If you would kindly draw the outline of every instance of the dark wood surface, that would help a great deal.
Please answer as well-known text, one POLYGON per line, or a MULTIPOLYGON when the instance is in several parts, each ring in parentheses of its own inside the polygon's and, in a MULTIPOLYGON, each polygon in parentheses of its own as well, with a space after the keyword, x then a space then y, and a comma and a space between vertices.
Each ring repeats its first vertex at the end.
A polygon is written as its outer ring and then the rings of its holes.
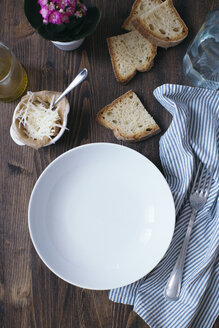
MULTIPOLYGON (((189 35, 183 43, 167 50, 159 48, 154 65, 150 72, 138 74, 126 87, 117 83, 114 76, 106 44, 106 38, 123 32, 120 26, 129 13, 133 0, 107 1, 102 0, 85 2, 99 7, 102 12, 101 22, 93 35, 87 38, 81 47, 73 52, 64 52, 56 48, 52 43, 41 38, 29 25, 24 15, 22 1, 12 0, 0 0, 0 39, 11 48, 24 66, 28 75, 28 90, 35 91, 44 89, 62 91, 83 67, 87 67, 89 74, 88 79, 68 96, 71 106, 68 124, 69 131, 54 145, 37 151, 27 147, 19 147, 10 139, 9 130, 14 109, 18 102, 0 103, 0 157, 1 208, 0 233, 0 327, 5 328, 21 327, 64 328, 125 328, 147 328, 146 324, 133 312, 131 307, 110 302, 107 291, 89 291, 69 285, 51 273, 38 257, 33 247, 28 233, 27 214, 29 198, 33 187, 41 172, 59 155, 76 146, 93 142, 106 142, 121 143, 113 137, 112 132, 98 125, 95 120, 96 113, 104 106, 120 95, 131 89, 135 91, 162 129, 162 133, 143 142, 128 145, 145 155, 161 169, 158 152, 158 140, 171 123, 171 118, 151 94, 156 87, 165 83, 189 84, 182 72, 182 60, 189 43, 193 38, 204 20, 207 13, 216 6, 216 0, 175 0, 175 5, 189 29, 189 35)), ((219 327, 216 323, 214 327, 219 327)))

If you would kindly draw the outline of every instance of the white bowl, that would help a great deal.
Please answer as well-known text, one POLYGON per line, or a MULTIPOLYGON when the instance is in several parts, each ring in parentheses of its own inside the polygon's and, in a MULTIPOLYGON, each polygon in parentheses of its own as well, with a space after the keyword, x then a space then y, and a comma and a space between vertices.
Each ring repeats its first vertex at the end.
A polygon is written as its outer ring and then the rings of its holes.
POLYGON ((30 235, 37 252, 44 263, 58 276, 69 283, 85 288, 99 290, 114 288, 129 284, 141 278, 152 270, 162 258, 167 250, 172 238, 175 224, 175 212, 173 199, 167 182, 156 166, 141 154, 127 147, 108 143, 95 143, 81 146, 68 151, 60 156, 50 164, 40 176, 33 190, 30 200, 28 218, 30 235))
MULTIPOLYGON (((55 143, 59 140, 65 131, 66 129, 68 116, 70 108, 69 102, 68 105, 65 109, 65 112, 63 116, 63 122, 62 126, 59 131, 57 135, 50 141, 45 145, 42 147, 46 147, 55 143)), ((23 140, 19 140, 19 139, 16 133, 15 124, 17 112, 18 111, 20 107, 19 108, 20 103, 19 102, 15 109, 13 114, 11 127, 10 128, 10 135, 12 139, 17 145, 21 146, 25 146, 26 144, 21 141, 23 140)), ((39 94, 41 92, 36 92, 36 94, 39 94)), ((45 92, 49 92, 51 91, 47 91, 45 92)), ((57 93, 58 95, 61 93, 57 93)), ((46 91, 41 91, 44 92, 46 91)), ((56 93, 55 91, 54 94, 56 93)), ((27 94, 28 96, 28 93, 27 94)))
POLYGON ((51 41, 56 47, 62 50, 67 51, 71 51, 76 49, 80 47, 84 40, 84 38, 79 40, 68 42, 63 42, 55 41, 51 41))

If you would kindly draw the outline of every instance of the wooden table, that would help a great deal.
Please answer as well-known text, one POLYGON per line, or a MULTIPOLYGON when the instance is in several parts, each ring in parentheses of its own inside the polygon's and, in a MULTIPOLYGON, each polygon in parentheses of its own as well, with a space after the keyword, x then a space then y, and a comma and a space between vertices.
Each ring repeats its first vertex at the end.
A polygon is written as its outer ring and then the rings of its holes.
MULTIPOLYGON (((34 249, 29 236, 27 220, 27 213, 29 198, 33 187, 38 177, 51 161, 64 152, 77 146, 93 142, 104 142, 123 143, 116 140, 111 131, 100 126, 95 122, 96 113, 104 106, 120 95, 131 89, 135 91, 162 129, 162 133, 167 129, 171 121, 171 117, 153 97, 152 92, 158 86, 164 83, 189 84, 182 72, 182 60, 189 43, 194 37, 208 12, 216 7, 216 1, 205 0, 199 1, 175 0, 176 7, 189 28, 189 35, 183 43, 167 50, 159 48, 153 69, 146 73, 140 73, 126 86, 121 85, 115 80, 106 44, 106 37, 122 34, 121 24, 129 13, 133 0, 107 1, 102 0, 85 2, 99 7, 102 12, 102 19, 95 33, 86 39, 82 46, 74 52, 64 52, 58 49, 50 42, 43 39, 31 28, 24 15, 22 1, 13 0, 7 1, 1 0, 0 5, 0 39, 12 49, 26 69, 28 76, 28 90, 35 91, 44 89, 62 91, 82 68, 86 67, 90 73, 88 79, 68 96, 71 106, 68 124, 69 131, 54 145, 37 151, 27 147, 19 147, 10 139, 9 132, 13 111, 18 101, 11 103, 1 103, 0 129, 1 137, 0 145, 1 159, 0 179, 1 183, 0 258, 0 328, 24 328, 31 327, 54 328, 58 327, 73 328, 125 328, 148 327, 132 310, 130 306, 115 304, 108 300, 108 291, 91 291, 75 287, 66 283, 51 273, 39 258, 34 249)), ((161 169, 158 152, 160 134, 145 141, 128 146, 145 155, 161 169)), ((216 323, 214 327, 219 327, 216 323)))

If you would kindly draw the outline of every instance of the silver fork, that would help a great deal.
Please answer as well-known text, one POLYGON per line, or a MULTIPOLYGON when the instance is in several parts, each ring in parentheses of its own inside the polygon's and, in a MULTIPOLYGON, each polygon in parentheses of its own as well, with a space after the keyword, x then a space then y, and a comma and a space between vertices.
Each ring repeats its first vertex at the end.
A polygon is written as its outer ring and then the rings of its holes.
POLYGON ((213 169, 210 175, 208 185, 206 188, 207 180, 209 173, 210 169, 207 169, 206 175, 202 184, 203 175, 206 170, 204 164, 201 171, 201 164, 200 162, 198 169, 193 185, 190 195, 190 205, 192 209, 191 217, 189 223, 183 245, 175 265, 170 276, 165 289, 164 294, 166 299, 175 301, 179 298, 181 287, 181 282, 182 280, 184 263, 186 255, 187 247, 189 242, 193 224, 198 211, 202 209, 206 202, 208 197, 212 179, 213 175, 213 169))

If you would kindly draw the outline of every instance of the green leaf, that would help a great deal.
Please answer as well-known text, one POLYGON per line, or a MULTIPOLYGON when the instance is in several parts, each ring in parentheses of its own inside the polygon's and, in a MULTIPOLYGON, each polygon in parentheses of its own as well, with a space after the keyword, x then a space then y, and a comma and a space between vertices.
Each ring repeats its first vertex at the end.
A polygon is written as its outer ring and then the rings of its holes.
POLYGON ((66 25, 67 29, 71 30, 76 28, 81 25, 82 25, 85 19, 84 17, 82 18, 76 18, 75 16, 71 16, 70 18, 70 22, 67 24, 66 25))
MULTIPOLYGON (((69 24, 62 24, 66 26, 66 29, 60 33, 57 33, 54 28, 53 31, 43 28, 39 30, 39 34, 45 38, 51 40, 55 41, 68 42, 81 39, 82 38, 86 37, 92 33, 93 33, 98 24, 100 20, 100 10, 94 7, 89 7, 91 8, 88 8, 86 16, 82 19, 80 19, 80 24, 71 29, 69 28, 69 24)), ((54 24, 49 24, 46 26, 50 27, 48 26, 54 24)), ((76 20, 77 22, 77 18, 75 18, 76 20)))
POLYGON ((38 29, 38 33, 44 38, 50 40, 56 40, 56 35, 65 35, 66 27, 63 25, 55 25, 50 23, 48 24, 42 24, 38 29), (62 26, 62 29, 59 28, 62 26))
POLYGON ((84 38, 93 33, 97 26, 100 20, 100 12, 98 8, 94 7, 89 7, 86 15, 83 22, 80 23, 82 24, 78 27, 74 29, 68 31, 68 33, 66 30, 66 34, 63 40, 57 39, 57 41, 69 41, 78 40, 84 38))
POLYGON ((39 26, 43 24, 43 20, 41 15, 40 12, 41 7, 40 6, 37 1, 38 0, 24 0, 24 11, 27 18, 29 22, 32 26, 33 28, 38 29, 39 26))
POLYGON ((80 34, 80 37, 78 39, 86 37, 92 33, 93 33, 97 26, 100 20, 101 15, 99 9, 95 7, 89 7, 87 11, 86 18, 84 25, 82 29, 79 34, 80 34))

